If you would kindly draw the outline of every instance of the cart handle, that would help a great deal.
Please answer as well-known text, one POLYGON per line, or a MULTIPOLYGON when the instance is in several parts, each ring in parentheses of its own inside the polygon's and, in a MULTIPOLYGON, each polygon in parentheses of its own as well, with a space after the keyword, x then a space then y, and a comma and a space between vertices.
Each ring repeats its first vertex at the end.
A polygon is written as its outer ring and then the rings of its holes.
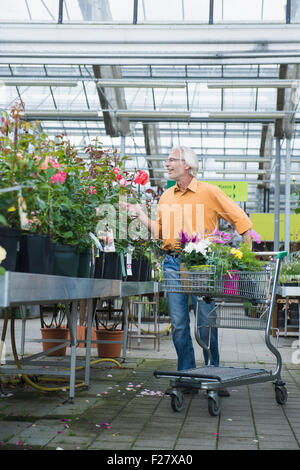
POLYGON ((288 252, 286 251, 281 251, 283 252, 279 252, 277 256, 278 259, 281 259, 288 255, 288 252))
POLYGON ((273 256, 277 255, 277 258, 280 259, 281 259, 288 255, 288 252, 286 251, 282 251, 278 252, 255 252, 255 255, 260 256, 273 256))

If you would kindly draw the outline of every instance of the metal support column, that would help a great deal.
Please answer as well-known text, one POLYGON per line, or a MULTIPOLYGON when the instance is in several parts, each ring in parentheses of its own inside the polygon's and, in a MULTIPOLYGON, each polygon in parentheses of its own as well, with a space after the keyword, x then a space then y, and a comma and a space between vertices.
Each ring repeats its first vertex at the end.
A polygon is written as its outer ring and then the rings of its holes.
POLYGON ((280 138, 276 138, 276 146, 275 169, 275 177, 274 200, 274 251, 279 251, 279 237, 280 215, 280 178, 281 166, 280 143, 280 138))
POLYGON ((291 139, 287 137, 286 142, 286 165, 285 172, 286 170, 285 185, 285 233, 284 248, 289 254, 290 248, 290 193, 290 171, 291 149, 291 139))

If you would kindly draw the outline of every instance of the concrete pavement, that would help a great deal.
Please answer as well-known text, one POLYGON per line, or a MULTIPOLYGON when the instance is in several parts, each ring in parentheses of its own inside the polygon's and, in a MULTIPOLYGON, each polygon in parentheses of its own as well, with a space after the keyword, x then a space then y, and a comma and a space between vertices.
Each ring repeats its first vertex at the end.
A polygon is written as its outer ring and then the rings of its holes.
MULTIPOLYGON (((170 397, 163 394, 169 383, 168 379, 156 379, 153 375, 154 370, 176 370, 176 356, 170 335, 163 334, 160 341, 160 351, 155 351, 152 340, 144 339, 138 344, 134 338, 125 360, 118 369, 110 362, 91 365, 91 384, 89 389, 77 389, 73 405, 67 402, 68 391, 50 392, 41 392, 23 383, 9 385, 7 376, 2 376, 4 389, 13 394, 10 398, 0 398, 0 450, 57 450, 107 450, 109 459, 111 451, 139 452, 143 451, 181 452, 203 450, 300 450, 300 373, 298 341, 298 337, 279 336, 278 347, 283 359, 282 377, 288 390, 288 402, 282 406, 277 404, 272 383, 267 383, 230 387, 230 397, 222 399, 222 410, 220 416, 212 417, 208 412, 206 392, 201 391, 196 395, 185 397, 185 406, 182 412, 174 412, 170 405, 170 397)), ((264 343, 264 333, 260 331, 236 330, 219 330, 221 365, 271 368, 275 361, 264 343)), ((27 337, 39 338, 39 319, 28 319, 27 324, 27 337)), ((42 351, 40 343, 26 343, 25 352, 29 354, 42 351)), ((195 344, 198 365, 202 365, 202 350, 195 344)), ((17 346, 20 338, 21 321, 16 319, 17 346)), ((6 354, 9 359, 11 353, 8 333, 6 343, 6 354)), ((77 348, 77 355, 84 357, 85 349, 77 348)), ((77 372, 76 378, 83 378, 83 370, 77 372)), ((96 349, 92 349, 95 360, 96 349)))

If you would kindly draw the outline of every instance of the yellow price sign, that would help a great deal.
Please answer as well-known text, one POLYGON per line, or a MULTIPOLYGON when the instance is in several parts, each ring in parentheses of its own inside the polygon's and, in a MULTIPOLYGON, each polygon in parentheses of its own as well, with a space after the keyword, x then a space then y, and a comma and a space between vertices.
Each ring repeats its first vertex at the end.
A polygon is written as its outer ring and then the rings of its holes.
POLYGON ((246 202, 248 199, 248 183, 243 181, 244 182, 226 181, 223 182, 219 181, 207 181, 207 183, 218 186, 224 193, 232 199, 237 202, 246 202))
MULTIPOLYGON (((243 181, 242 182, 234 181, 204 181, 210 184, 218 186, 225 194, 237 202, 244 202, 248 201, 248 183, 243 181)), ((167 188, 168 188, 176 184, 176 181, 172 180, 167 180, 167 188)))

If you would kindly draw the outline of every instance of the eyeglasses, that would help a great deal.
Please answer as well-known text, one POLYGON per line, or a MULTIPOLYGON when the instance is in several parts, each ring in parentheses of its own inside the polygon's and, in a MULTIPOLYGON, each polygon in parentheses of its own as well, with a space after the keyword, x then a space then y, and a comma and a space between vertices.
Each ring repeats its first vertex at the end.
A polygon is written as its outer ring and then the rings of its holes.
POLYGON ((169 158, 169 159, 165 161, 165 165, 168 163, 172 163, 176 161, 180 160, 180 158, 174 158, 173 157, 169 158))

